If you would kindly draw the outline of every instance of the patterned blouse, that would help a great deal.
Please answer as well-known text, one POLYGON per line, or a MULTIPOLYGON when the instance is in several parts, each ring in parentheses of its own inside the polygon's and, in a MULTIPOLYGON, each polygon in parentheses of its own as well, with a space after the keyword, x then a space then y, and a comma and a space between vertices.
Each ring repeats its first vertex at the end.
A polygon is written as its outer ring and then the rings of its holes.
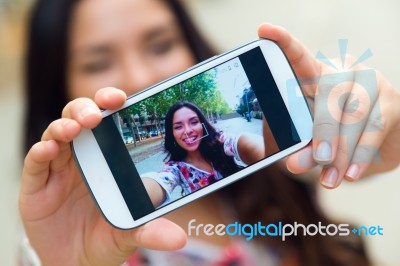
MULTIPOLYGON (((211 172, 200 169, 189 163, 182 161, 167 161, 163 169, 155 175, 150 175, 149 178, 151 178, 161 185, 166 193, 166 198, 163 204, 168 203, 191 193, 209 185, 223 178, 222 174, 213 168, 211 172), (182 190, 175 189, 180 186, 182 190)), ((221 139, 224 143, 224 151, 227 156, 234 157, 235 163, 241 166, 245 166, 240 157, 237 148, 237 143, 240 136, 232 137, 226 137, 222 136, 221 139)))

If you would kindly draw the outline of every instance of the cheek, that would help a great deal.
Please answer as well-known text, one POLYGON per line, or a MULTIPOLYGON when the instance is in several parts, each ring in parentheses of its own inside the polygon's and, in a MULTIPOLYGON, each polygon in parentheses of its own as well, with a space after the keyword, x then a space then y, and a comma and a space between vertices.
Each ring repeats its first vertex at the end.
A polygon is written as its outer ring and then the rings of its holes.
POLYGON ((195 128, 196 132, 197 132, 202 135, 204 134, 204 130, 202 125, 200 122, 195 128))
POLYGON ((173 130, 173 136, 175 140, 180 140, 181 133, 177 130, 173 130))
POLYGON ((81 97, 85 97, 93 99, 96 92, 100 89, 107 86, 112 86, 117 87, 117 82, 118 78, 115 71, 111 71, 100 74, 95 74, 89 75, 81 73, 77 73, 72 71, 68 76, 67 86, 68 98, 73 99, 81 97))
POLYGON ((159 73, 162 78, 163 79, 167 78, 180 72, 183 71, 188 68, 195 64, 195 60, 193 55, 188 51, 184 48, 182 48, 182 50, 170 54, 164 58, 154 63, 154 68, 157 69, 156 73, 159 73))

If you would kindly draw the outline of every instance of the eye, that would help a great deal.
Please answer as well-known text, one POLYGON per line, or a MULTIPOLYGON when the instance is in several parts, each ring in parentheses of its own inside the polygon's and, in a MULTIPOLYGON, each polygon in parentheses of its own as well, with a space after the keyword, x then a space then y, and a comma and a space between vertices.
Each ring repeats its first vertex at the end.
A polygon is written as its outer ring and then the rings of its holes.
POLYGON ((198 120, 194 120, 191 122, 191 126, 192 124, 193 126, 198 124, 200 122, 198 120))
POLYGON ((183 129, 182 128, 182 126, 176 126, 172 129, 177 130, 183 129))
POLYGON ((104 60, 100 61, 96 61, 83 64, 81 68, 82 72, 88 74, 93 74, 105 71, 109 69, 111 67, 112 63, 108 60, 104 60))
POLYGON ((149 52, 155 55, 162 55, 168 53, 169 51, 173 49, 177 42, 176 41, 176 40, 168 38, 169 39, 158 40, 151 43, 148 48, 149 52))

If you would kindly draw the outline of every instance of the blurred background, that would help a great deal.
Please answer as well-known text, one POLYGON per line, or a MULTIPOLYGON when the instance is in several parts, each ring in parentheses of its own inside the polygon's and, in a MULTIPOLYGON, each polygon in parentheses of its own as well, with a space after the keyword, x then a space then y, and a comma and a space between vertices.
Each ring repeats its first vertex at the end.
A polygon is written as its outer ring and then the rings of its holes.
MULTIPOLYGON (((400 2, 395 0, 374 1, 370 0, 337 1, 319 0, 287 0, 277 1, 255 0, 183 0, 204 34, 221 52, 235 47, 256 38, 257 26, 264 21, 284 26, 315 54, 319 51, 329 57, 339 57, 338 39, 348 39, 348 52, 357 57, 369 48, 374 55, 364 63, 378 69, 390 80, 395 87, 400 88, 400 77, 397 64, 400 60, 400 35, 398 34, 400 2)), ((17 254, 22 234, 17 205, 17 199, 23 158, 21 140, 22 134, 24 100, 22 90, 23 86, 22 67, 24 53, 26 21, 34 0, 0 0, 0 137, 2 141, 0 152, 0 265, 17 265, 17 254)), ((331 217, 342 222, 368 226, 379 225, 384 228, 384 236, 370 236, 366 237, 368 251, 376 265, 400 265, 400 254, 398 250, 400 231, 396 228, 400 223, 400 192, 400 168, 392 172, 368 178, 358 183, 346 183, 332 191, 320 188, 318 195, 321 205, 331 217)))

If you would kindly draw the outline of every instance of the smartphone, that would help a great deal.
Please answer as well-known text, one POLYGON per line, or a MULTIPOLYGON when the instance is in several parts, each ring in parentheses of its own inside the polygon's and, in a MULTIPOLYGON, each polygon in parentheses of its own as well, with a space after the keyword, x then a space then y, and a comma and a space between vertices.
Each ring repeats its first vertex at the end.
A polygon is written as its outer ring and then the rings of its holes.
POLYGON ((124 106, 117 110, 104 110, 102 122, 93 130, 85 129, 71 143, 74 156, 89 189, 105 219, 114 226, 121 229, 128 229, 139 226, 221 188, 279 160, 288 155, 306 146, 312 139, 312 118, 305 98, 293 71, 284 53, 274 41, 259 39, 228 52, 214 57, 196 65, 172 77, 128 98, 124 106), (243 159, 257 150, 263 152, 262 158, 250 162, 243 159), (245 137, 252 140, 253 150, 246 150, 241 145, 245 137))

